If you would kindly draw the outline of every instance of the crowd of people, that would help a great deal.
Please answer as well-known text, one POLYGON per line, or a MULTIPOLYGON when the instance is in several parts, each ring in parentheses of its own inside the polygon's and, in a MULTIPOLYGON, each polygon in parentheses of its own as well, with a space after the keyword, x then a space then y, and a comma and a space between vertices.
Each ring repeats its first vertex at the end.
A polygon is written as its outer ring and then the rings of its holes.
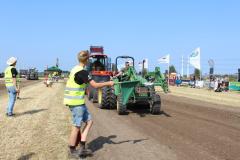
POLYGON ((216 78, 212 78, 210 79, 209 88, 210 90, 214 90, 216 92, 223 92, 223 91, 225 92, 229 90, 228 85, 229 87, 229 82, 226 77, 224 80, 223 78, 219 78, 215 77, 216 78))
MULTIPOLYGON (((191 80, 187 80, 187 84, 189 86, 192 88, 200 88, 205 86, 210 90, 212 90, 216 92, 227 92, 229 89, 229 81, 227 77, 223 78, 219 77, 214 77, 212 76, 211 75, 210 80, 201 81, 196 78, 197 77, 193 76, 189 79, 191 80), (200 82, 202 82, 201 86, 200 84, 199 86, 200 82)), ((183 80, 179 77, 177 76, 174 80, 174 85, 176 85, 178 87, 184 84, 183 83, 185 80, 183 80)))

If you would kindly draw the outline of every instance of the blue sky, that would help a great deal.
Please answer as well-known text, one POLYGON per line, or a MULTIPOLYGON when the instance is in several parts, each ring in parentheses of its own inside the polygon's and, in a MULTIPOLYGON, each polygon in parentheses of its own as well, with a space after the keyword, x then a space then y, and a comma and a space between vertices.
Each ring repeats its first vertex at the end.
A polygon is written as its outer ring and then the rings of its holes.
MULTIPOLYGON (((203 73, 207 73, 209 69, 207 61, 211 58, 215 61, 215 71, 218 73, 236 73, 238 68, 240 68, 240 54, 239 50, 240 40, 240 1, 235 0, 203 0, 199 1, 181 0, 150 0, 146 1, 130 0, 113 1, 101 0, 103 1, 91 0, 86 1, 78 0, 53 0, 49 1, 45 0, 37 1, 26 0, 22 1, 18 0, 0 0, 0 73, 6 66, 6 60, 11 56, 15 56, 19 58, 18 68, 36 67, 41 71, 48 66, 54 65, 57 57, 60 59, 60 67, 65 70, 68 70, 77 63, 76 58, 78 51, 88 49, 90 45, 103 45, 106 53, 110 55, 114 60, 117 55, 129 55, 134 56, 137 62, 144 58, 148 58, 150 63, 150 70, 159 65, 164 70, 166 65, 157 63, 157 59, 167 54, 171 54, 171 64, 175 65, 177 71, 181 72, 181 58, 183 54, 185 63, 188 55, 197 47, 201 47, 201 64, 203 73)), ((186 63, 184 66, 184 72, 186 75, 186 63)))

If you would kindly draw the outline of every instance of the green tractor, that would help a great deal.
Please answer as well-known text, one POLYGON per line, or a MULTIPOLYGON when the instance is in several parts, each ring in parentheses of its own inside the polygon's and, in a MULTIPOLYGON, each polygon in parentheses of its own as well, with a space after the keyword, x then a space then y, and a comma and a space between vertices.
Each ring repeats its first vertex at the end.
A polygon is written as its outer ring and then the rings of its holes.
POLYGON ((161 67, 155 67, 155 71, 153 72, 149 72, 145 77, 149 82, 153 82, 154 84, 154 86, 158 86, 162 87, 162 88, 164 92, 164 93, 168 93, 169 92, 168 85, 167 80, 166 82, 165 76, 161 73, 160 68, 161 67))
POLYGON ((126 67, 123 71, 119 71, 122 73, 120 74, 115 74, 113 80, 115 83, 112 93, 116 98, 116 106, 118 114, 121 115, 126 113, 128 103, 148 103, 150 107, 150 113, 155 114, 159 114, 161 111, 161 99, 159 95, 160 94, 157 94, 155 90, 155 86, 160 86, 162 87, 164 91, 168 91, 167 86, 164 85, 167 83, 163 83, 164 81, 161 76, 160 70, 156 70, 154 76, 151 80, 151 81, 144 78, 140 75, 138 75, 134 67, 134 58, 129 56, 118 56, 116 59, 116 65, 115 63, 116 68, 115 71, 118 72, 118 60, 121 59, 131 59, 132 63, 132 66, 126 66, 126 67))

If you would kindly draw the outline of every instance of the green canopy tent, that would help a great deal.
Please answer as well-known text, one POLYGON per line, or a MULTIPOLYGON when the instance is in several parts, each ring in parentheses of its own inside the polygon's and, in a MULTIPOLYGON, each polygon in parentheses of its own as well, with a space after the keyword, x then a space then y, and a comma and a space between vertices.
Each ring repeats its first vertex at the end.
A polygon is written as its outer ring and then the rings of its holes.
POLYGON ((46 70, 45 69, 45 74, 51 74, 55 72, 57 72, 59 76, 60 74, 61 76, 62 70, 61 69, 55 66, 53 66, 51 67, 46 70))
POLYGON ((49 68, 45 71, 57 72, 61 72, 62 70, 59 68, 55 66, 53 66, 49 68))

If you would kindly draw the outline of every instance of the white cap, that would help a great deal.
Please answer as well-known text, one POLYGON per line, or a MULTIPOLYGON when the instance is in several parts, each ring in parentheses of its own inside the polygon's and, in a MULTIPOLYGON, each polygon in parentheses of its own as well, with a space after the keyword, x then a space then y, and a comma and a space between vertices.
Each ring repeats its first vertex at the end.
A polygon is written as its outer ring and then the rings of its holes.
POLYGON ((13 57, 12 57, 8 59, 6 63, 9 65, 11 65, 15 63, 16 61, 17 63, 17 58, 13 57))

